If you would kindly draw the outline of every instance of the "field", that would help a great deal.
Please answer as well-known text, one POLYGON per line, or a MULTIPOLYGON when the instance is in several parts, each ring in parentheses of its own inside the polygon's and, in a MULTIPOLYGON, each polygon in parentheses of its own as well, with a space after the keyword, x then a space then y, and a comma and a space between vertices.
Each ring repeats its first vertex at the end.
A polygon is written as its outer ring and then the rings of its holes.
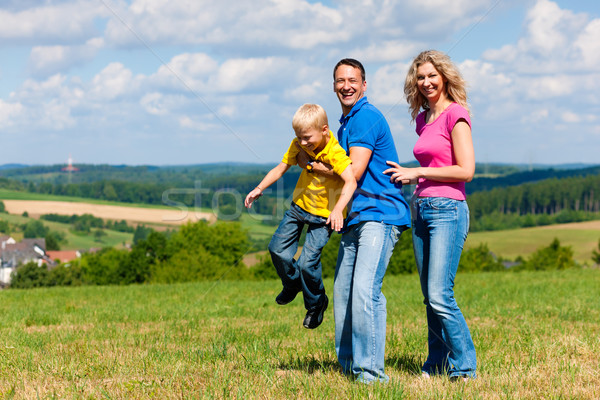
POLYGON ((141 207, 133 207, 120 205, 94 204, 79 202, 55 201, 21 200, 3 200, 7 211, 12 214, 22 215, 25 211, 32 217, 37 217, 44 214, 78 215, 91 214, 102 219, 123 220, 140 223, 181 225, 190 221, 195 222, 202 219, 214 222, 215 216, 211 213, 184 210, 164 209, 141 207))
MULTIPOLYGON (((600 270, 587 269, 557 272, 460 274, 457 278, 457 297, 470 326, 478 354, 478 379, 466 383, 449 381, 443 376, 424 381, 417 376, 426 353, 426 322, 416 276, 386 277, 384 288, 388 304, 388 323, 386 371, 392 379, 388 385, 364 386, 342 376, 337 366, 333 344, 334 330, 332 310, 328 309, 323 325, 312 332, 302 328, 303 307, 299 298, 287 306, 279 306, 273 301, 280 288, 279 282, 235 282, 227 281, 174 285, 63 288, 1 291, 0 296, 2 349, 0 353, 0 397, 16 399, 85 398, 130 399, 162 398, 243 399, 347 399, 356 398, 391 399, 600 399, 600 303, 597 298, 600 281, 600 270)), ((326 288, 331 293, 332 281, 326 279, 326 288)))
POLYGON ((574 257, 578 262, 591 264, 592 251, 597 248, 600 237, 600 221, 585 222, 555 225, 499 231, 469 233, 465 248, 475 247, 481 243, 487 243, 490 250, 499 256, 513 260, 520 255, 525 257, 540 248, 548 246, 554 238, 558 238, 562 246, 572 246, 574 253, 574 257))

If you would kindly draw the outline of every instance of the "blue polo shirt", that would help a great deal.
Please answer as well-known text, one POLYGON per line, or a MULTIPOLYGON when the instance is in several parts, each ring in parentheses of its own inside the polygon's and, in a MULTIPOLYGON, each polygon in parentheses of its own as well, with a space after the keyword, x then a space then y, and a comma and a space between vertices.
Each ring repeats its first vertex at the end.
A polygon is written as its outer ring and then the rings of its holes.
POLYGON ((398 162, 398 156, 388 123, 380 111, 368 102, 366 96, 363 96, 346 116, 341 115, 338 133, 339 143, 348 154, 350 148, 355 146, 369 148, 372 152, 371 158, 361 179, 357 182, 358 186, 350 205, 346 223, 347 227, 366 221, 376 221, 399 226, 410 227, 410 213, 408 205, 402 194, 401 184, 390 183, 390 176, 382 173, 389 168, 385 161, 393 161, 398 162))

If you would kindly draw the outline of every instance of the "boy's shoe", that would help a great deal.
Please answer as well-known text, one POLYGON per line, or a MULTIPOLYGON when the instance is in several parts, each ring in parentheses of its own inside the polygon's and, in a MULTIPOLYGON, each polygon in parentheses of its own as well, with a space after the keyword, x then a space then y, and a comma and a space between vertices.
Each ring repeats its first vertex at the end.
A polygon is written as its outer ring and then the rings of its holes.
POLYGON ((298 290, 290 290, 286 288, 284 288, 276 298, 276 300, 277 304, 281 305, 285 305, 289 303, 294 300, 297 295, 300 291, 298 290))
POLYGON ((308 329, 314 329, 318 327, 322 323, 323 319, 324 313, 328 306, 328 298, 325 294, 324 300, 320 307, 313 310, 309 310, 306 315, 303 324, 304 327, 308 329))

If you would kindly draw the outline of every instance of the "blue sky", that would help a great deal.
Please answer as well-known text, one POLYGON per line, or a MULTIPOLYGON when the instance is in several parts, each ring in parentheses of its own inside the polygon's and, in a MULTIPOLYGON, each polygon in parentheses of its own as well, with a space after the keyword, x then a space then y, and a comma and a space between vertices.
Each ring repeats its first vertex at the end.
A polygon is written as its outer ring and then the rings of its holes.
POLYGON ((416 3, 397 0, 314 1, 298 0, 213 1, 155 0, 1 0, 0 5, 0 135, 3 151, 0 163, 45 164, 65 163, 70 154, 76 163, 176 165, 234 161, 258 163, 278 163, 293 136, 290 119, 301 104, 309 102, 325 106, 332 130, 337 131, 340 107, 332 90, 332 68, 340 58, 351 57, 361 60, 367 69, 367 98, 385 114, 392 129, 400 160, 410 162, 416 137, 403 94, 403 83, 409 62, 423 49, 437 49, 449 53, 468 81, 477 162, 532 163, 600 163, 600 2, 593 0, 422 0, 416 3))

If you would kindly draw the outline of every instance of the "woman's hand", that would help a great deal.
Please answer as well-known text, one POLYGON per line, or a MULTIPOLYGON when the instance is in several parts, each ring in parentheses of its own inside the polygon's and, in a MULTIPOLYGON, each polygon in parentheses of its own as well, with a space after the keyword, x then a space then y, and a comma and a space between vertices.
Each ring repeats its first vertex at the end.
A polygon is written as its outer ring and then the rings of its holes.
POLYGON ((419 172, 419 168, 407 168, 401 167, 398 163, 391 161, 387 161, 388 166, 389 165, 393 167, 382 172, 385 174, 391 174, 390 179, 391 182, 405 184, 414 184, 418 183, 420 176, 419 172))

